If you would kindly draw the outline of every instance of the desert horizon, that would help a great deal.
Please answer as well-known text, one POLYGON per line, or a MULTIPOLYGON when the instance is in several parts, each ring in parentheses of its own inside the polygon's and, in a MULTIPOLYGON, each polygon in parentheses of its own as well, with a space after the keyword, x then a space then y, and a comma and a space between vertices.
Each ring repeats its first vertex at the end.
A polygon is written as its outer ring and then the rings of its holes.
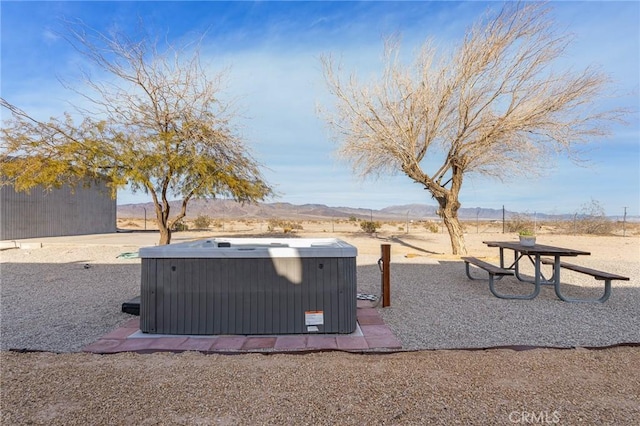
MULTIPOLYGON (((268 219, 252 218, 211 218, 207 227, 198 226, 197 218, 187 218, 183 222, 188 227, 179 229, 184 232, 207 231, 237 235, 256 234, 267 236, 312 236, 337 234, 356 235, 367 235, 361 224, 369 219, 338 219, 319 219, 272 218, 268 219)), ((442 221, 438 219, 410 220, 377 220, 374 216, 374 221, 380 225, 375 234, 385 237, 391 237, 395 235, 427 236, 437 234, 449 234, 442 221)), ((624 225, 619 222, 612 222, 608 232, 600 234, 583 233, 572 221, 540 221, 535 224, 535 232, 539 235, 578 235, 631 237, 640 235, 640 223, 628 222, 624 225)), ((485 219, 483 220, 460 220, 466 234, 505 234, 517 235, 516 224, 502 221, 485 219)), ((121 231, 150 231, 159 230, 154 217, 147 217, 146 222, 143 217, 119 217, 117 219, 117 228, 121 231)))
MULTIPOLYGON (((200 215, 207 215, 213 218, 229 218, 233 217, 251 219, 270 218, 293 219, 333 219, 354 217, 359 219, 392 220, 417 220, 440 219, 437 213, 438 206, 434 204, 416 203, 389 206, 378 208, 370 208, 346 206, 329 206, 325 204, 313 203, 294 204, 289 202, 273 202, 240 203, 232 199, 195 199, 190 201, 187 208, 187 218, 194 218, 200 215)), ((535 206, 525 211, 517 211, 506 206, 495 208, 475 206, 459 208, 459 220, 479 220, 483 221, 508 219, 514 216, 526 216, 532 219, 561 221, 585 216, 585 212, 544 212, 536 211, 535 206)), ((118 217, 150 217, 154 214, 153 201, 137 203, 117 204, 118 217)), ((592 200, 605 210, 605 216, 612 221, 640 222, 640 216, 625 215, 623 210, 618 214, 610 214, 614 209, 609 209, 592 200)), ((168 202, 173 211, 180 209, 181 200, 172 200, 168 202)))

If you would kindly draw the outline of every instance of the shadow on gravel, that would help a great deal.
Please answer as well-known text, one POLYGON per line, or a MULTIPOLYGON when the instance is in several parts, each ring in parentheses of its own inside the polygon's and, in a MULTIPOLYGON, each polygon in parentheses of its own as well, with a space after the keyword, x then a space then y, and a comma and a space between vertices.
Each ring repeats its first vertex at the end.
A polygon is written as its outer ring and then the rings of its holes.
POLYGON ((430 254, 442 254, 444 253, 433 252, 412 244, 410 244, 397 237, 394 237, 389 240, 403 246, 407 247, 420 252, 430 254))
MULTIPOLYGON (((500 300, 490 293, 487 282, 467 280, 463 262, 429 260, 425 263, 392 263, 390 267, 391 277, 391 307, 378 308, 385 322, 393 331, 407 350, 499 347, 510 346, 593 347, 640 342, 640 319, 637 308, 640 304, 640 283, 637 274, 624 284, 614 282, 611 298, 603 304, 576 304, 559 301, 551 287, 545 286, 535 300, 500 300)), ((55 352, 77 351, 115 329, 133 317, 120 311, 122 303, 140 295, 140 264, 85 264, 77 261, 63 264, 3 263, 1 297, 2 323, 2 350, 43 350, 55 352)), ((568 295, 585 297, 599 295, 603 284, 588 277, 575 277, 567 273, 565 288, 568 295)), ((380 295, 380 269, 375 265, 358 266, 358 293, 380 295)), ((502 292, 528 292, 532 287, 509 278, 497 283, 502 292)))

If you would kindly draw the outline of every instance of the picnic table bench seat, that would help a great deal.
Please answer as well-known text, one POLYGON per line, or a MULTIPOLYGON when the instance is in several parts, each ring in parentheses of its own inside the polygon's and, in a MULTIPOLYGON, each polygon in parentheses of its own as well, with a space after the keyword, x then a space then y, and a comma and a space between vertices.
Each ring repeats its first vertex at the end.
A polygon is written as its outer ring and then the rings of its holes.
MULTIPOLYGON (((605 302, 609 297, 611 293, 611 280, 620 280, 629 281, 630 277, 627 277, 582 266, 560 261, 560 267, 587 275, 591 275, 597 280, 604 280, 604 295, 598 299, 581 299, 569 298, 561 294, 559 289, 559 285, 556 286, 556 292, 559 298, 565 301, 572 302, 605 302)), ((554 265, 554 260, 547 258, 541 258, 540 263, 548 265, 554 265)))
POLYGON ((505 269, 482 260, 474 257, 462 257, 461 260, 465 261, 466 265, 472 264, 488 272, 490 276, 495 275, 501 276, 510 275, 514 274, 513 270, 505 269))
POLYGON ((465 269, 467 277, 472 280, 477 280, 480 278, 476 278, 471 275, 469 265, 472 264, 477 267, 486 271, 489 276, 489 288, 492 294, 496 297, 506 299, 531 299, 537 296, 538 289, 530 295, 508 295, 499 293, 495 288, 494 284, 496 279, 498 280, 505 276, 514 276, 514 270, 500 267, 480 259, 473 257, 463 257, 461 258, 465 263, 465 269))
MULTIPOLYGON (((627 281, 631 278, 615 274, 597 270, 590 268, 565 262, 560 262, 560 266, 564 268, 585 274, 593 276, 597 280, 625 280, 627 281)), ((540 258, 541 263, 548 265, 553 265, 555 260, 546 258, 540 258)))

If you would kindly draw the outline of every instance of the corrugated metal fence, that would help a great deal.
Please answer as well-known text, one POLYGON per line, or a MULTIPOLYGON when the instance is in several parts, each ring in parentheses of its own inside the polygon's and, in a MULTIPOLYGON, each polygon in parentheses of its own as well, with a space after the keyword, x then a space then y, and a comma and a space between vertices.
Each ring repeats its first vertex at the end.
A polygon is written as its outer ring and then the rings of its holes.
POLYGON ((87 188, 80 185, 73 191, 67 186, 49 191, 45 191, 42 187, 33 188, 30 192, 16 192, 11 186, 4 186, 0 188, 0 240, 8 240, 26 238, 116 232, 116 200, 111 198, 110 191, 104 182, 97 181, 87 188))

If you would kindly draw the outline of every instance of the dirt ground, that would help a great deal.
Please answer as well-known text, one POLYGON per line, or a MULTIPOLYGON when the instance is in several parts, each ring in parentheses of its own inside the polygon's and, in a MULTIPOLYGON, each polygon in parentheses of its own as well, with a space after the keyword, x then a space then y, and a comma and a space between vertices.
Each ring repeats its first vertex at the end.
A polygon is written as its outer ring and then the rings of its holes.
MULTIPOLYGON (((362 220, 338 219, 250 219, 219 219, 211 218, 206 230, 218 233, 228 233, 281 234, 288 232, 295 234, 357 234, 362 233, 361 224, 362 220)), ((447 234, 446 228, 440 220, 418 220, 408 219, 404 221, 394 220, 380 220, 373 218, 379 225, 378 233, 383 234, 404 235, 408 234, 413 235, 447 234)), ((559 234, 577 234, 581 226, 568 222, 557 221, 553 222, 527 223, 536 229, 536 234, 540 235, 559 234)), ((498 220, 461 221, 466 234, 494 234, 503 232, 503 222, 498 220)), ((117 228, 137 231, 158 229, 154 219, 145 220, 139 217, 118 217, 117 228)), ((610 230, 612 235, 621 236, 640 236, 640 223, 632 222, 616 222, 611 224, 610 230)), ((189 230, 201 230, 193 218, 189 218, 184 221, 189 230)), ((509 233, 509 226, 516 226, 512 223, 505 222, 504 231, 509 233)))
MULTIPOLYGON (((438 258, 458 258, 452 255, 450 240, 446 229, 441 223, 434 221, 379 221, 380 227, 375 234, 367 234, 362 231, 360 221, 342 220, 266 220, 254 219, 232 220, 213 220, 207 229, 197 229, 191 220, 186 222, 190 229, 184 232, 174 233, 174 243, 184 239, 203 238, 213 236, 245 237, 249 236, 264 237, 334 237, 343 238, 357 246, 359 255, 380 255, 380 244, 392 244, 393 254, 400 256, 432 256, 438 258)), ((620 231, 608 236, 575 235, 562 232, 567 224, 538 224, 536 233, 540 244, 563 245, 592 252, 593 257, 611 260, 611 256, 624 256, 629 255, 629 259, 636 260, 640 259, 640 224, 627 223, 624 238, 620 231)), ((496 256, 496 250, 485 246, 482 242, 489 240, 517 240, 517 234, 513 232, 503 232, 503 224, 498 221, 462 222, 465 229, 465 240, 469 255, 484 257, 496 256)), ((119 218, 118 229, 141 230, 145 229, 145 220, 138 218, 119 218)), ((158 229, 150 219, 146 224, 147 230, 158 229)))
POLYGON ((329 425, 396 424, 466 424, 489 425, 534 424, 636 425, 640 416, 640 348, 621 347, 601 350, 560 350, 540 349, 518 352, 501 349, 478 351, 422 351, 407 353, 369 355, 328 352, 299 355, 274 354, 216 355, 159 353, 143 355, 126 353, 113 355, 29 353, 2 353, 2 424, 79 425, 96 424, 182 425, 291 424, 329 425))

